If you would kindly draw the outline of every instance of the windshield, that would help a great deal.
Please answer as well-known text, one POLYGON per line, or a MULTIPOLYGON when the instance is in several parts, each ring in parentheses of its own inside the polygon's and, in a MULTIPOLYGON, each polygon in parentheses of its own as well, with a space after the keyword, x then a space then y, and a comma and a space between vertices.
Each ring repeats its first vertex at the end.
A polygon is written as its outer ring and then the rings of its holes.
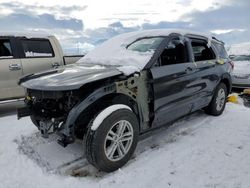
POLYGON ((144 37, 143 35, 135 33, 128 33, 126 34, 122 34, 108 40, 95 48, 78 61, 78 63, 89 64, 95 64, 107 66, 114 66, 121 71, 127 74, 134 72, 138 72, 144 68, 146 64, 150 61, 155 51, 159 46, 161 42, 166 38, 157 36, 144 37))
POLYGON ((250 55, 239 55, 235 56, 230 56, 230 58, 234 61, 250 61, 250 55))
POLYGON ((138 40, 129 45, 127 48, 129 50, 141 52, 146 52, 155 51, 156 47, 157 49, 158 47, 162 41, 163 41, 164 37, 153 37, 151 38, 146 38, 138 40))

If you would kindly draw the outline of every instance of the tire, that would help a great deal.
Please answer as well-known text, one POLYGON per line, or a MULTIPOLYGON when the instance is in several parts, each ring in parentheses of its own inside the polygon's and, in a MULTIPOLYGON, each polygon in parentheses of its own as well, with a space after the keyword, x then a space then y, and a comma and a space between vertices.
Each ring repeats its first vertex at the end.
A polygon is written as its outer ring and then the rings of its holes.
POLYGON ((33 124, 37 127, 39 127, 39 120, 33 115, 31 115, 30 118, 33 124))
POLYGON ((87 132, 84 137, 85 151, 86 157, 89 162, 98 169, 105 172, 111 172, 116 170, 120 168, 127 163, 132 156, 137 145, 139 132, 139 126, 137 117, 134 113, 127 109, 119 109, 111 114, 103 120, 99 127, 95 131, 91 130, 93 119, 89 124, 87 132), (120 139, 118 135, 119 128, 124 128, 124 130, 120 129, 120 139), (112 142, 110 138, 114 139, 112 142), (112 132, 116 134, 111 134, 112 132), (122 138, 124 141, 122 142, 122 138))
POLYGON ((205 112, 210 115, 217 116, 221 115, 223 112, 225 108, 227 97, 228 94, 226 85, 224 83, 220 83, 216 88, 211 102, 210 103, 205 109, 205 112))

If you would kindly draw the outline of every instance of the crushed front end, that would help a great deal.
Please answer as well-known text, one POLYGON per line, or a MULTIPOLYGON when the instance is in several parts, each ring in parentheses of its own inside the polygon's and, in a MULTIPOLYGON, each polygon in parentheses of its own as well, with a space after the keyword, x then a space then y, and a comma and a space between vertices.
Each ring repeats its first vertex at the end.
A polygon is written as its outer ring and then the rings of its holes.
MULTIPOLYGON (((60 131, 63 127, 63 125, 67 118, 69 111, 80 101, 79 95, 77 90, 73 91, 43 91, 37 90, 27 89, 27 94, 25 100, 25 107, 19 109, 17 114, 19 119, 26 116, 30 116, 33 123, 37 126, 41 133, 44 138, 48 138, 49 133, 53 133, 57 132, 60 136, 60 131)), ((67 141, 71 142, 70 136, 67 141)))

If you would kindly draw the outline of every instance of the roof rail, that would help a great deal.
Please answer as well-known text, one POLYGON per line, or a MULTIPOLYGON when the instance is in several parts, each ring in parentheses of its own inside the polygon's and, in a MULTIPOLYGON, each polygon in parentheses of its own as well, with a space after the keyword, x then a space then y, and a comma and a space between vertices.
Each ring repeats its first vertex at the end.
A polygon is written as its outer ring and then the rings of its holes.
POLYGON ((226 44, 224 42, 220 40, 213 36, 212 39, 217 41, 218 42, 223 43, 221 44, 226 44))

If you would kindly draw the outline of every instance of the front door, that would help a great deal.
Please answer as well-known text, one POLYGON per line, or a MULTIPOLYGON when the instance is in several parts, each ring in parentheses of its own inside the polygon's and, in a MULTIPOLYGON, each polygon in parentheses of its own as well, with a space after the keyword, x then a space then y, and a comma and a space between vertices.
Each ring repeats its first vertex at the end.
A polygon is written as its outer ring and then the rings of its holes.
POLYGON ((153 123, 153 126, 158 126, 174 120, 190 112, 192 107, 193 94, 196 89, 194 85, 195 79, 196 67, 194 63, 190 61, 188 50, 188 43, 186 42, 184 43, 177 38, 173 38, 162 53, 157 62, 155 66, 150 70, 153 78, 154 102, 154 109, 155 115, 153 123))

